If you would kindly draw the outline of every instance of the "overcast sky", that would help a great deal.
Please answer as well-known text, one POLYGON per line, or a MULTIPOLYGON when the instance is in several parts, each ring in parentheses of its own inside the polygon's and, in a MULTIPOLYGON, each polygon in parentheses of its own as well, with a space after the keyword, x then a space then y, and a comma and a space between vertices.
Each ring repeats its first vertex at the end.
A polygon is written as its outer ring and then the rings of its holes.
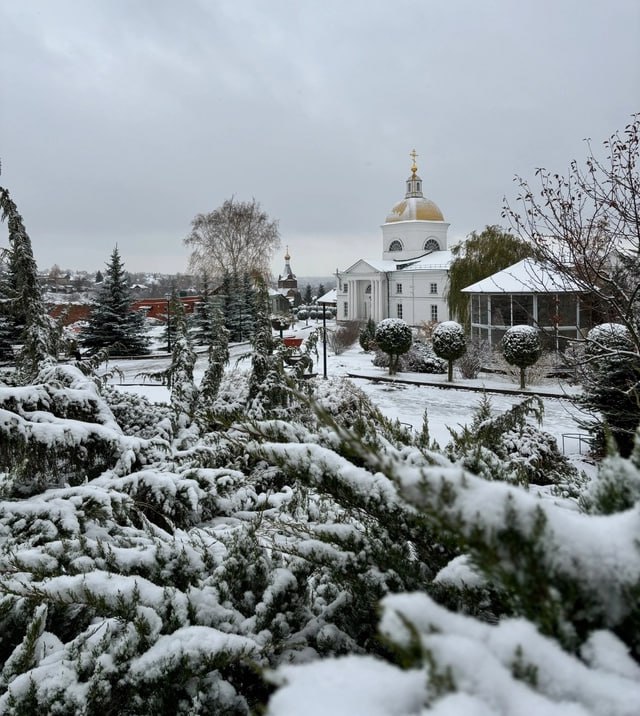
MULTIPOLYGON (((275 274, 282 270, 285 245, 290 246, 292 269, 299 275, 328 275, 362 257, 381 258, 381 225, 392 205, 403 197, 410 166, 409 152, 415 147, 426 195, 441 207, 453 238, 498 222, 504 195, 513 199, 515 173, 533 179, 536 166, 565 171, 571 159, 585 156, 585 136, 599 144, 640 110, 640 2, 634 0, 165 0, 0 0, 0 183, 9 189, 25 220, 39 268, 102 269, 117 242, 128 271, 186 272, 189 253, 182 242, 196 213, 213 211, 227 198, 256 199, 280 227, 282 246, 273 263, 275 274)), ((0 246, 7 246, 7 232, 2 227, 0 246)))

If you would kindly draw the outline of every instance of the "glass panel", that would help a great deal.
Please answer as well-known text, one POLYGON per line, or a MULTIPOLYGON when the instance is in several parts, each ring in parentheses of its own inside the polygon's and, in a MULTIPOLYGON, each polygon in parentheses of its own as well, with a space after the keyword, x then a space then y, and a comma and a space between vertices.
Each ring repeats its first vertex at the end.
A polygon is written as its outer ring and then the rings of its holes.
POLYGON ((537 297, 537 322, 539 326, 553 326, 556 313, 556 306, 555 295, 549 294, 539 294, 537 297))
POLYGON ((541 328, 539 334, 542 346, 544 352, 552 352, 556 350, 556 330, 552 327, 544 327, 546 328, 541 328))
POLYGON ((576 296, 573 294, 558 294, 557 301, 557 310, 558 324, 561 326, 576 326, 576 296))
POLYGON ((471 301, 471 323, 479 323, 479 297, 472 294, 471 301))
POLYGON ((480 314, 479 323, 483 325, 488 325, 489 321, 488 320, 488 297, 485 295, 480 295, 480 314))
POLYGON ((501 341, 507 330, 497 329, 493 328, 491 332, 491 338, 493 347, 499 347, 501 341))
POLYGON ((512 295, 512 303, 513 325, 520 325, 522 324, 533 325, 533 295, 512 295))
POLYGON ((502 295, 491 295, 491 325, 496 326, 511 326, 511 297, 502 295))

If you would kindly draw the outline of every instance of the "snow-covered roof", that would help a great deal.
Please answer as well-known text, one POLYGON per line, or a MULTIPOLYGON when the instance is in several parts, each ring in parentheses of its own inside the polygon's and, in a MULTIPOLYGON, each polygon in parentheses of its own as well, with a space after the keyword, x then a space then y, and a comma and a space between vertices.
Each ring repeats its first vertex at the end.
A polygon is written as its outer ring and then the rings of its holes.
POLYGON ((345 274, 351 272, 354 268, 363 263, 371 267, 374 271, 383 272, 388 272, 397 270, 397 262, 391 260, 369 259, 359 259, 359 260, 347 268, 346 270, 338 273, 345 274))
POLYGON ((337 291, 335 288, 330 290, 322 296, 318 298, 316 302, 319 304, 337 304, 337 291))
POLYGON ((533 259, 524 259, 490 276, 462 289, 463 293, 542 293, 554 292, 566 293, 583 291, 566 276, 533 259))
POLYGON ((452 253, 448 250, 442 250, 440 251, 433 251, 409 262, 407 260, 396 262, 400 264, 406 264, 403 266, 399 266, 397 270, 410 271, 415 271, 441 269, 448 269, 452 260, 452 253))
POLYGON ((345 274, 351 272, 359 265, 365 264, 375 271, 379 272, 408 271, 415 271, 441 269, 448 269, 452 259, 451 251, 447 250, 435 251, 414 258, 408 259, 407 258, 390 260, 372 259, 360 259, 344 271, 339 273, 345 274))

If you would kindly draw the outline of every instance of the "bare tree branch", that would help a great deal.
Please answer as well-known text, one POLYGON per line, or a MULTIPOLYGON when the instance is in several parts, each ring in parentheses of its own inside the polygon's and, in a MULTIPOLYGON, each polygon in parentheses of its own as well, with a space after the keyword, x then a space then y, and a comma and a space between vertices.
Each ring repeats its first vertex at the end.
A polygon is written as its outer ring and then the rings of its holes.
POLYGON ((193 219, 191 234, 184 239, 184 243, 191 248, 190 267, 193 271, 205 271, 210 275, 220 277, 226 273, 237 276, 246 273, 268 276, 270 263, 274 252, 280 245, 278 222, 269 218, 255 199, 248 202, 237 202, 233 197, 224 202, 222 206, 208 214, 199 214, 193 219))

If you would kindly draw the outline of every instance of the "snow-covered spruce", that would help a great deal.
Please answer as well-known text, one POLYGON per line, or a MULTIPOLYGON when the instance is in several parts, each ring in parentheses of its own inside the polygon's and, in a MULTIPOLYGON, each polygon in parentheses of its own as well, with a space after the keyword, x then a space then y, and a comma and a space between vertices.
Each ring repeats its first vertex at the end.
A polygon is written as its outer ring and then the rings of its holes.
POLYGON ((389 356, 389 374, 393 375, 397 372, 397 368, 399 356, 407 352, 411 346, 412 342, 412 334, 411 329, 406 322, 400 319, 388 318, 379 322, 376 327, 374 336, 375 342, 379 349, 389 356))
POLYGON ((127 276, 117 245, 113 250, 105 272, 105 279, 93 304, 87 325, 81 335, 82 344, 92 353, 104 348, 114 355, 140 355, 148 352, 146 339, 144 335, 142 313, 131 310, 132 299, 127 276))
POLYGON ((635 431, 640 423, 640 357, 635 348, 630 331, 626 326, 616 323, 603 323, 589 330, 585 344, 585 361, 580 370, 583 392, 580 402, 594 418, 583 420, 585 426, 595 437, 594 452, 604 454, 607 450, 607 435, 611 438, 616 449, 626 458, 631 453, 635 431))
POLYGON ((501 344, 502 351, 505 359, 509 364, 517 366, 520 370, 520 389, 525 390, 525 369, 535 364, 542 354, 542 345, 540 340, 539 331, 535 327, 527 325, 515 325, 508 329, 502 339, 501 344))
MULTIPOLYGON (((526 492, 523 488, 475 476, 380 414, 348 380, 308 381, 316 403, 291 391, 286 409, 249 392, 256 372, 227 371, 211 408, 213 431, 197 437, 187 451, 165 442, 163 451, 143 451, 144 466, 127 458, 85 483, 0 501, 0 644, 0 712, 5 713, 250 714, 264 708, 274 687, 265 681, 275 671, 279 687, 267 708, 276 716, 304 711, 312 693, 319 710, 392 716, 401 704, 414 713, 470 709, 510 713, 521 703, 531 712, 626 716, 637 703, 638 607, 634 589, 640 578, 636 510, 594 516, 526 492), (341 702, 330 684, 317 694, 312 683, 337 674, 353 676, 340 687, 341 702)), ((92 380, 66 368, 42 374, 43 383, 9 390, 6 411, 21 419, 34 418, 28 400, 74 406, 85 400, 96 425, 119 434, 119 452, 136 455, 92 380)), ((506 425, 524 420, 523 410, 482 431, 504 427, 511 451, 519 451, 519 436, 506 425)), ((639 484, 640 446, 633 460, 624 461, 629 485, 639 484)), ((75 421, 60 414, 58 419, 82 447, 83 435, 75 421)), ((494 462, 506 471, 501 455, 494 462)))
POLYGON ((450 383, 453 379, 453 362, 457 359, 463 356, 466 350, 466 338, 463 327, 458 323, 454 321, 444 321, 436 326, 432 335, 432 343, 435 354, 439 357, 448 361, 448 380, 450 383))

